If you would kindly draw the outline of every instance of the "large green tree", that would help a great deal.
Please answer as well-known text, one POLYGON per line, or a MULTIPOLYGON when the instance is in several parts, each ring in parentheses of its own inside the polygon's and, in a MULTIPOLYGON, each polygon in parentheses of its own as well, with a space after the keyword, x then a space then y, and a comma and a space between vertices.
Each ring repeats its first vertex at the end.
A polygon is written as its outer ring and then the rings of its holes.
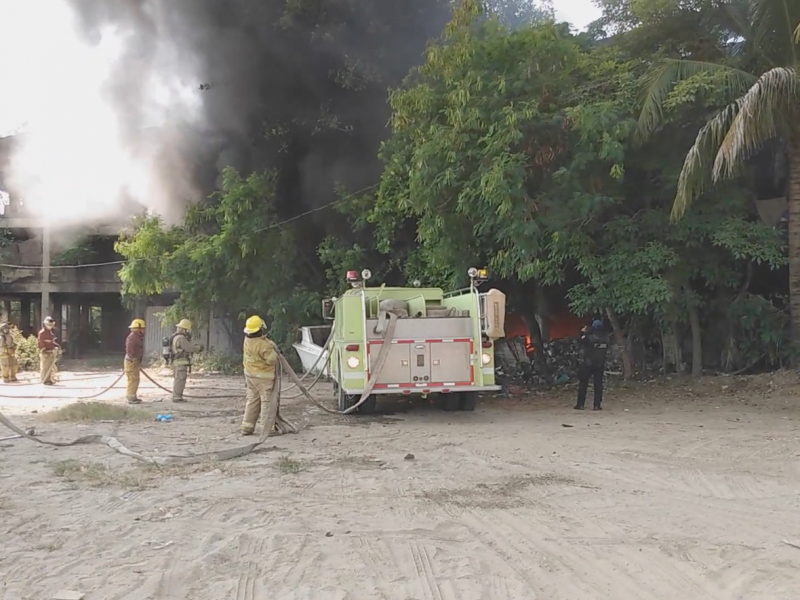
POLYGON ((800 343, 800 97, 798 93, 798 43, 797 28, 800 23, 800 3, 785 0, 751 0, 744 2, 724 3, 728 18, 720 29, 727 32, 728 56, 718 62, 695 60, 691 57, 666 60, 653 71, 639 122, 639 131, 643 138, 651 135, 663 121, 663 105, 676 84, 684 80, 704 78, 731 100, 730 104, 711 117, 698 133, 694 144, 687 153, 676 191, 673 213, 675 219, 682 218, 693 201, 704 192, 709 182, 717 182, 740 175, 748 160, 776 139, 780 142, 779 151, 785 152, 789 163, 786 196, 789 208, 789 279, 792 337, 795 344, 800 343))

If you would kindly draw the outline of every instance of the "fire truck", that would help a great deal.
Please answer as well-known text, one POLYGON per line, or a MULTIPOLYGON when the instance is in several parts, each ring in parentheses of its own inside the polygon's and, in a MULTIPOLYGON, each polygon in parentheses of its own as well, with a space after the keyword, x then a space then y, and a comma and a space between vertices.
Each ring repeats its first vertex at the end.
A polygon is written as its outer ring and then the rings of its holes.
POLYGON ((358 411, 364 414, 375 412, 378 396, 392 394, 431 396, 436 398, 441 408, 448 411, 474 411, 480 393, 501 390, 495 382, 494 343, 504 336, 505 295, 495 288, 481 294, 479 287, 489 278, 486 269, 471 268, 468 272, 470 283, 468 288, 449 293, 437 288, 425 288, 415 281, 413 287, 368 287, 371 271, 349 271, 346 278, 351 288, 340 297, 323 300, 323 318, 332 321, 327 351, 327 368, 334 383, 338 409, 344 412, 358 411))

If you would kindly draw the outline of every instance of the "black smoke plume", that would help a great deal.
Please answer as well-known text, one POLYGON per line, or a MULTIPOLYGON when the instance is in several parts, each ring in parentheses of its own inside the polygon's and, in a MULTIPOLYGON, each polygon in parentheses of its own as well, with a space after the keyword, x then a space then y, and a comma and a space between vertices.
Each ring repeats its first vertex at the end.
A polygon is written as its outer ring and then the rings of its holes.
POLYGON ((131 140, 153 159, 168 194, 175 204, 206 195, 216 187, 220 168, 230 165, 247 172, 273 166, 280 172, 278 212, 285 216, 332 201, 338 184, 354 190, 376 182, 380 169, 376 156, 380 141, 387 136, 387 88, 398 85, 411 67, 422 62, 426 42, 440 33, 450 14, 450 2, 440 0, 68 0, 79 17, 81 34, 89 41, 98 41, 105 28, 114 28, 125 36, 125 47, 107 90, 131 140), (192 84, 202 99, 202 119, 188 123, 181 114, 169 114, 168 125, 149 129, 145 108, 153 93, 149 86, 155 75, 179 87, 192 84), (149 143, 142 143, 142 131, 148 131, 149 143))

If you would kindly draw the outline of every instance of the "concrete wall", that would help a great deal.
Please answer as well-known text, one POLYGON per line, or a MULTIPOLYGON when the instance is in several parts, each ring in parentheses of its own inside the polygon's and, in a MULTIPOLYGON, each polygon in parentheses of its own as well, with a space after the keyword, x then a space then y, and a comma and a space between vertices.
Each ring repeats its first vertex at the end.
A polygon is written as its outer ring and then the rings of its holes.
MULTIPOLYGON (((208 326, 197 328, 193 333, 193 340, 202 344, 209 350, 217 352, 230 353, 237 353, 241 351, 241 344, 239 339, 230 339, 225 327, 223 318, 212 317, 208 326)), ((165 327, 161 321, 161 315, 167 310, 168 306, 151 306, 146 308, 145 317, 146 324, 145 343, 145 353, 147 357, 161 355, 162 339, 170 336, 175 332, 175 323, 168 323, 165 327)))

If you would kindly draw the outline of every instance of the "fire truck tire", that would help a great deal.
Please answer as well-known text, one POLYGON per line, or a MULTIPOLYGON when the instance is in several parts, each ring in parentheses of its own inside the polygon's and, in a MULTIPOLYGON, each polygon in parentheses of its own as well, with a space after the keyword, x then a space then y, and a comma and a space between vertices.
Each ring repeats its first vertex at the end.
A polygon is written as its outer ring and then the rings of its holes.
POLYGON ((476 407, 478 399, 478 394, 475 392, 463 392, 459 394, 459 409, 462 411, 474 411, 476 407))
MULTIPOLYGON (((361 396, 357 395, 346 394, 341 386, 336 382, 334 382, 334 388, 337 399, 337 410, 344 411, 350 408, 356 404, 361 396)), ((369 397, 357 408, 355 412, 366 415, 375 413, 377 405, 377 397, 373 395, 369 397)))
POLYGON ((447 394, 440 394, 439 399, 439 405, 443 411, 451 412, 459 410, 460 401, 459 394, 453 393, 449 393, 447 394))
POLYGON ((346 410, 355 404, 357 400, 357 397, 345 393, 342 387, 336 381, 334 384, 337 400, 337 408, 340 412, 346 410))

